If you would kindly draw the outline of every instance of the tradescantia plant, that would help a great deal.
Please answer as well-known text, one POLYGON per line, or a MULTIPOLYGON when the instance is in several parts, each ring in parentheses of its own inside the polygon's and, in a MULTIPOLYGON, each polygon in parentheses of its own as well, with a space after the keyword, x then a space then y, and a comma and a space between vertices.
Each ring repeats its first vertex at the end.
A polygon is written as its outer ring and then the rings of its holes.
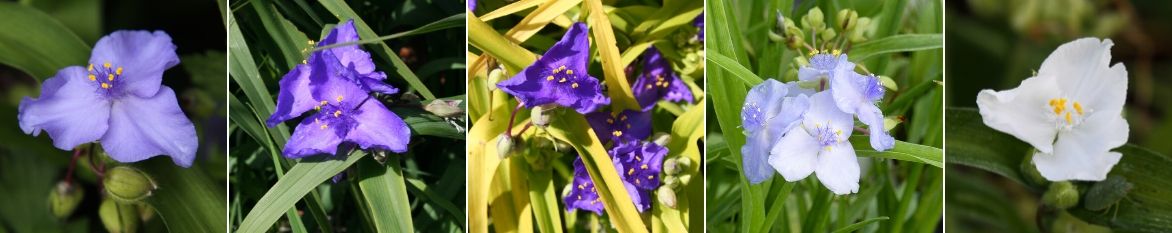
POLYGON ((422 5, 405 2, 352 3, 345 1, 262 1, 234 2, 229 13, 232 112, 229 137, 233 142, 232 179, 230 231, 259 232, 281 229, 302 232, 366 231, 371 232, 464 232, 463 192, 464 188, 464 148, 449 145, 464 144, 463 91, 458 81, 463 75, 464 58, 463 43, 464 3, 437 1, 422 5))
POLYGON ((711 100, 708 131, 707 226, 714 231, 771 232, 933 232, 939 227, 943 202, 941 92, 937 88, 942 85, 940 1, 847 1, 843 2, 791 1, 774 2, 714 0, 707 2, 708 47, 713 49, 706 56, 708 88, 711 100))
POLYGON ((598 0, 579 1, 478 1, 469 3, 469 40, 471 53, 468 85, 471 126, 469 130, 469 232, 539 231, 544 232, 616 230, 620 232, 703 232, 702 213, 698 208, 703 204, 699 143, 703 130, 703 46, 702 1, 673 1, 604 5, 598 0))

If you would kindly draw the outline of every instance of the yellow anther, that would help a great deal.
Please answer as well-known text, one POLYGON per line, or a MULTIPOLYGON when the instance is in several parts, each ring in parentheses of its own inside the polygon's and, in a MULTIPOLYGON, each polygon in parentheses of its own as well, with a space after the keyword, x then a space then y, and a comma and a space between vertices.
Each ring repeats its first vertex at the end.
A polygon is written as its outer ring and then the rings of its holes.
POLYGON ((1065 119, 1068 124, 1072 124, 1072 117, 1070 112, 1066 112, 1065 117, 1065 119))
POLYGON ((558 67, 558 70, 567 70, 566 66, 562 65, 558 67))
POLYGON ((122 75, 123 71, 123 68, 122 67, 118 67, 115 72, 118 75, 122 75))
POLYGON ((1080 103, 1076 101, 1076 102, 1073 103, 1074 110, 1075 109, 1079 115, 1083 115, 1084 113, 1084 111, 1080 103))
POLYGON ((644 164, 640 166, 640 168, 645 170, 648 169, 648 165, 644 164))
POLYGON ((328 104, 328 101, 323 100, 320 102, 320 106, 323 106, 328 104))
POLYGON ((637 184, 641 184, 641 179, 636 179, 635 182, 637 184))
POLYGON ((577 189, 584 190, 584 184, 579 184, 577 187, 579 188, 577 189))
POLYGON ((833 49, 835 50, 832 50, 832 54, 835 56, 837 56, 841 54, 841 50, 837 49, 833 49))
POLYGON ((574 88, 578 88, 579 86, 579 84, 575 82, 573 83, 572 83, 571 87, 574 88))
POLYGON ((573 70, 566 70, 566 74, 571 75, 573 75, 573 70))
POLYGON ((342 95, 338 95, 336 98, 336 101, 340 103, 343 99, 343 96, 342 95))
POLYGON ((620 119, 621 121, 625 121, 627 120, 627 116, 625 115, 623 116, 621 116, 620 119))
POLYGON ((101 88, 106 89, 108 89, 112 86, 107 83, 101 83, 101 88))
POLYGON ((647 84, 645 87, 645 89, 652 89, 653 87, 653 85, 651 84, 647 84))
POLYGON ((340 110, 336 110, 333 114, 335 117, 339 117, 342 113, 340 110))
POLYGON ((321 106, 319 105, 320 106, 316 106, 313 108, 317 111, 321 111, 321 106))
POLYGON ((567 79, 563 77, 564 78, 562 78, 557 82, 562 83, 563 83, 567 81, 567 79))
POLYGON ((92 74, 91 74, 89 75, 88 76, 89 80, 92 81, 96 81, 96 76, 92 74))
POLYGON ((634 172, 635 171, 634 168, 631 168, 630 170, 629 168, 628 175, 632 175, 634 172))
POLYGON ((655 179, 653 175, 648 175, 648 178, 646 179, 651 180, 655 179))
POLYGON ((612 133, 612 135, 618 137, 622 136, 622 131, 616 130, 615 129, 612 133))
POLYGON ((115 76, 114 74, 108 74, 108 81, 113 81, 115 76))
POLYGON ((111 67, 111 63, 107 62, 102 65, 106 68, 110 68, 111 67))
POLYGON ((546 78, 547 81, 551 81, 555 79, 554 76, 551 75, 546 78))
POLYGON ((581 200, 581 195, 577 195, 577 199, 580 200, 581 200))
POLYGON ((641 161, 641 157, 639 156, 635 156, 635 158, 637 161, 641 161))
POLYGON ((304 59, 300 62, 303 64, 307 64, 307 60, 304 59))
POLYGON ((89 64, 87 70, 88 71, 93 71, 93 64, 89 64))
POLYGON ((323 130, 328 128, 328 125, 326 124, 322 124, 321 126, 320 124, 320 129, 324 129, 323 130))
POLYGON ((612 124, 614 123, 614 119, 612 118, 608 118, 607 121, 608 124, 612 124))

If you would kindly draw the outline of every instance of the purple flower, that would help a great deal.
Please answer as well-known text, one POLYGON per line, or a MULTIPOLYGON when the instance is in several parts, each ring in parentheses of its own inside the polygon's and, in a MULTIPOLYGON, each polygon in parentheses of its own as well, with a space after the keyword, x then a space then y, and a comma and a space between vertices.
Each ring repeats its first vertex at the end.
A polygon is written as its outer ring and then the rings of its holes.
POLYGON ((844 112, 854 114, 858 119, 869 127, 871 147, 878 151, 884 151, 893 148, 895 139, 885 131, 883 114, 875 103, 884 97, 884 87, 879 83, 879 79, 872 75, 865 76, 852 72, 842 72, 831 79, 831 86, 830 91, 834 98, 836 106, 844 112))
POLYGON ((590 113, 585 116, 596 134, 603 144, 611 141, 622 142, 632 140, 642 140, 647 138, 651 133, 651 116, 650 112, 629 110, 625 110, 617 115, 611 112, 596 112, 590 113))
POLYGON ((705 41, 704 40, 705 36, 704 14, 702 13, 696 17, 693 22, 693 26, 698 28, 699 30, 698 34, 697 35, 697 39, 701 42, 705 41))
MULTIPOLYGON (((311 53, 305 64, 299 64, 282 78, 279 83, 280 87, 275 112, 266 122, 271 128, 282 122, 295 118, 307 111, 311 110, 317 105, 315 100, 306 98, 296 98, 303 96, 310 96, 310 75, 328 71, 315 68, 309 64, 328 57, 339 66, 351 70, 356 75, 346 75, 345 79, 356 84, 367 92, 375 92, 387 94, 395 94, 399 90, 383 82, 386 78, 385 73, 376 70, 370 54, 362 49, 357 45, 347 45, 311 53)), ((338 25, 317 44, 318 47, 355 41, 359 40, 353 20, 349 20, 338 25)))
POLYGON ((746 97, 741 113, 742 127, 748 136, 746 143, 741 149, 744 173, 748 180, 754 185, 773 177, 774 171, 767 162, 772 148, 784 134, 800 124, 810 104, 808 96, 800 91, 795 83, 784 84, 773 79, 768 79, 752 88, 746 97))
POLYGON ((180 63, 168 33, 160 31, 117 31, 100 39, 94 48, 87 67, 73 66, 62 69, 54 76, 44 81, 40 97, 35 99, 26 97, 20 102, 18 118, 21 129, 26 133, 36 136, 43 130, 51 137, 56 147, 65 150, 71 150, 81 144, 98 141, 112 159, 125 163, 136 162, 159 155, 168 155, 178 166, 191 167, 198 144, 195 128, 179 107, 174 91, 161 83, 164 71, 180 63))
POLYGON ((656 48, 650 47, 644 53, 645 63, 643 71, 633 85, 633 93, 645 112, 652 109, 657 101, 664 99, 675 102, 684 101, 691 103, 693 100, 693 96, 689 88, 673 71, 670 64, 656 48))
POLYGON ((574 159, 573 165, 574 169, 574 174, 571 191, 564 199, 567 210, 578 209, 590 211, 601 216, 604 207, 597 192, 596 188, 588 173, 585 169, 581 157, 574 159))
POLYGON ((310 69, 320 71, 309 74, 307 85, 308 93, 291 97, 298 100, 312 100, 314 112, 301 121, 287 143, 283 153, 286 158, 297 158, 321 154, 342 155, 352 146, 356 145, 362 149, 373 149, 384 150, 400 153, 405 152, 410 138, 410 130, 401 118, 390 111, 358 84, 351 81, 361 74, 350 68, 341 66, 334 56, 324 55, 310 63, 310 69))
POLYGON ((541 105, 554 104, 574 109, 578 112, 583 114, 592 112, 602 106, 610 103, 610 99, 601 93, 601 87, 598 79, 591 76, 587 73, 587 65, 590 60, 589 42, 587 36, 587 26, 583 23, 575 23, 569 29, 562 39, 553 45, 545 54, 512 78, 500 82, 496 85, 502 90, 518 98, 525 106, 530 108, 541 105))
POLYGON ((650 208, 652 200, 650 193, 659 186, 660 182, 659 175, 662 169, 663 160, 668 151, 666 148, 657 144, 639 141, 628 141, 616 145, 609 151, 611 155, 616 169, 624 181, 627 190, 638 210, 642 212, 650 208))
POLYGON ((475 11, 477 7, 477 3, 476 0, 467 0, 467 6, 470 12, 471 11, 475 11))
POLYGON ((840 110, 836 107, 833 98, 829 92, 819 92, 810 97, 810 107, 798 126, 792 128, 771 148, 768 163, 782 175, 786 181, 793 182, 806 178, 813 173, 823 185, 836 194, 841 195, 857 192, 859 187, 860 169, 854 148, 848 140, 853 130, 853 120, 851 115, 840 110))

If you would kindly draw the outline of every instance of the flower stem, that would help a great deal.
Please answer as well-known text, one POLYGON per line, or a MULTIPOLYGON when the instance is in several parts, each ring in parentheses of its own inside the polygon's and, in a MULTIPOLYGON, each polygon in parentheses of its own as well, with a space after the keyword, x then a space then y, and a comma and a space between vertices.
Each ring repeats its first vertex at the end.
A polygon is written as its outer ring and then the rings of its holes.
POLYGON ((510 115, 510 119, 509 121, 508 128, 506 128, 506 133, 511 137, 513 136, 512 132, 512 128, 513 128, 516 115, 520 109, 524 106, 523 104, 519 103, 513 110, 510 115))
POLYGON ((72 186, 72 180, 78 158, 81 156, 81 151, 83 150, 77 149, 73 150, 73 155, 68 166, 68 167, 65 179, 65 183, 70 186, 72 186))

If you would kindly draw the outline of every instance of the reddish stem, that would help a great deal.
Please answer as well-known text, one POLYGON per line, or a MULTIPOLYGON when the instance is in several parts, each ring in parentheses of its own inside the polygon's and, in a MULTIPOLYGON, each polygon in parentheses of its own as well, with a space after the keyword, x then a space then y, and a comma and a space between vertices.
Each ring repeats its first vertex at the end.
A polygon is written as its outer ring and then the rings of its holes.
POLYGON ((67 173, 65 179, 65 183, 70 186, 72 186, 72 179, 73 175, 76 165, 77 161, 81 154, 82 150, 78 149, 75 149, 72 157, 70 162, 68 166, 67 173))
POLYGON ((513 136, 512 132, 512 128, 514 127, 515 116, 524 105, 519 103, 513 110, 511 113, 509 122, 508 127, 506 130, 507 135, 511 137, 513 136))

